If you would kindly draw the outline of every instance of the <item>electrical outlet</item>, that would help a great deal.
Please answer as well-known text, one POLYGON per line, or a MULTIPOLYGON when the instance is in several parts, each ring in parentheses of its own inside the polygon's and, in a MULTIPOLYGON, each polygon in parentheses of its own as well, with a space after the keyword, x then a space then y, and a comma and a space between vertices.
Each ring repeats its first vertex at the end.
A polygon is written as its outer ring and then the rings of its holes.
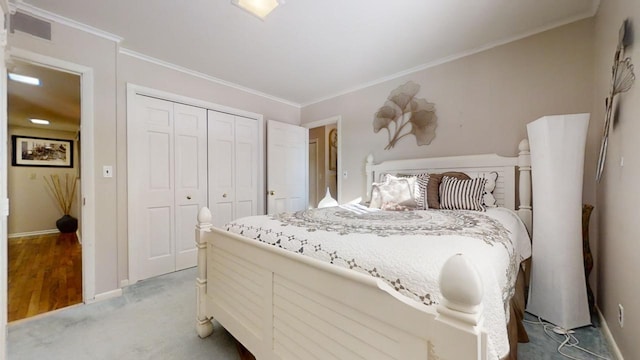
POLYGON ((622 305, 623 304, 618 304, 618 321, 621 328, 624 326, 624 309, 622 305))

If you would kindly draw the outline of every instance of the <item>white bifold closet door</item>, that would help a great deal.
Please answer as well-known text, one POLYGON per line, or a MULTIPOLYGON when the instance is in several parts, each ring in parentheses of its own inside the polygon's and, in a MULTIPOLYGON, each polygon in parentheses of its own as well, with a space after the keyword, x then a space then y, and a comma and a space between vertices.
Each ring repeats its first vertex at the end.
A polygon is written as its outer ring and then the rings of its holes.
POLYGON ((191 267, 196 265, 196 250, 193 235, 199 208, 206 206, 207 182, 207 145, 206 141, 207 115, 205 109, 139 95, 135 97, 135 117, 128 120, 129 240, 130 278, 131 282, 191 267))
POLYGON ((231 114, 210 110, 208 110, 208 147, 209 185, 209 206, 212 213, 212 222, 214 226, 222 227, 230 221, 239 218, 258 214, 258 174, 259 170, 258 147, 258 120, 231 114))

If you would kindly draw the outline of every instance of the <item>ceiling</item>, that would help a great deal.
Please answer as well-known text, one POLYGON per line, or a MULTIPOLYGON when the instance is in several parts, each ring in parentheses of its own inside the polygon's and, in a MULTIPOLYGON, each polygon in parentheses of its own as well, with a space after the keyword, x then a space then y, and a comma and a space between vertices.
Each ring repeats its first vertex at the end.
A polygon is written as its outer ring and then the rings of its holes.
POLYGON ((598 0, 350 0, 288 0, 263 21, 232 5, 229 0, 112 0, 108 1, 88 0, 16 0, 38 8, 122 37, 121 47, 271 96, 296 105, 303 106, 435 64, 593 15, 599 4, 598 0))
POLYGON ((7 71, 39 78, 41 82, 41 86, 35 86, 13 81, 7 81, 7 87, 8 125, 26 127, 75 132, 80 128, 80 76, 18 61, 11 61, 7 66, 7 71), (50 125, 38 125, 30 123, 29 118, 45 119, 50 121, 50 125))

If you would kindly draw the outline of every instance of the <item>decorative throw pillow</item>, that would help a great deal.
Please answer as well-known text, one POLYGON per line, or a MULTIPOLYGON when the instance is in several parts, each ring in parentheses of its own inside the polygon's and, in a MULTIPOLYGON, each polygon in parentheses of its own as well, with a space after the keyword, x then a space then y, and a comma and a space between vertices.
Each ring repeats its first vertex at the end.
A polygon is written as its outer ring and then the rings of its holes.
POLYGON ((410 188, 410 189, 416 202, 419 195, 419 188, 417 185, 417 177, 413 175, 399 175, 395 176, 390 174, 385 175, 385 180, 384 182, 388 184, 389 183, 399 180, 404 179, 408 181, 410 188))
MULTIPOLYGON (((407 208, 411 208, 415 209, 416 205, 413 190, 409 180, 405 178, 398 178, 384 183, 374 183, 372 186, 372 197, 370 205, 371 208, 388 208, 400 206, 407 208)), ((415 188, 415 181, 413 186, 415 188)))
POLYGON ((483 178, 477 178, 466 180, 461 180, 447 176, 443 176, 440 186, 440 208, 452 210, 473 210, 484 211, 486 210, 483 204, 483 198, 485 186, 487 179, 483 178))
POLYGON ((429 178, 429 173, 421 173, 419 174, 398 174, 397 177, 402 178, 415 178, 417 187, 416 187, 415 191, 416 209, 420 210, 424 210, 428 208, 427 203, 427 189, 429 178))
POLYGON ((487 207, 497 207, 497 203, 493 193, 494 189, 495 190, 497 178, 498 178, 498 173, 494 171, 484 176, 486 180, 484 192, 483 197, 483 204, 487 207))
POLYGON ((440 209, 440 184, 443 176, 447 176, 452 177, 457 179, 466 180, 471 179, 468 175, 462 172, 444 172, 446 173, 434 174, 429 174, 429 178, 426 193, 426 197, 428 208, 436 209, 440 209))

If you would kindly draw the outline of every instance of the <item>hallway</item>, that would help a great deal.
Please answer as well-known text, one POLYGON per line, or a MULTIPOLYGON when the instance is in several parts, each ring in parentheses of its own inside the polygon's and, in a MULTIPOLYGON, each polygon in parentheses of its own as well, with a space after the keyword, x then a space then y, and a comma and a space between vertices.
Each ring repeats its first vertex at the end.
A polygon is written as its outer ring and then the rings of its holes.
POLYGON ((65 234, 59 233, 8 239, 8 321, 11 322, 83 302, 82 301, 82 250, 75 233, 65 234))

